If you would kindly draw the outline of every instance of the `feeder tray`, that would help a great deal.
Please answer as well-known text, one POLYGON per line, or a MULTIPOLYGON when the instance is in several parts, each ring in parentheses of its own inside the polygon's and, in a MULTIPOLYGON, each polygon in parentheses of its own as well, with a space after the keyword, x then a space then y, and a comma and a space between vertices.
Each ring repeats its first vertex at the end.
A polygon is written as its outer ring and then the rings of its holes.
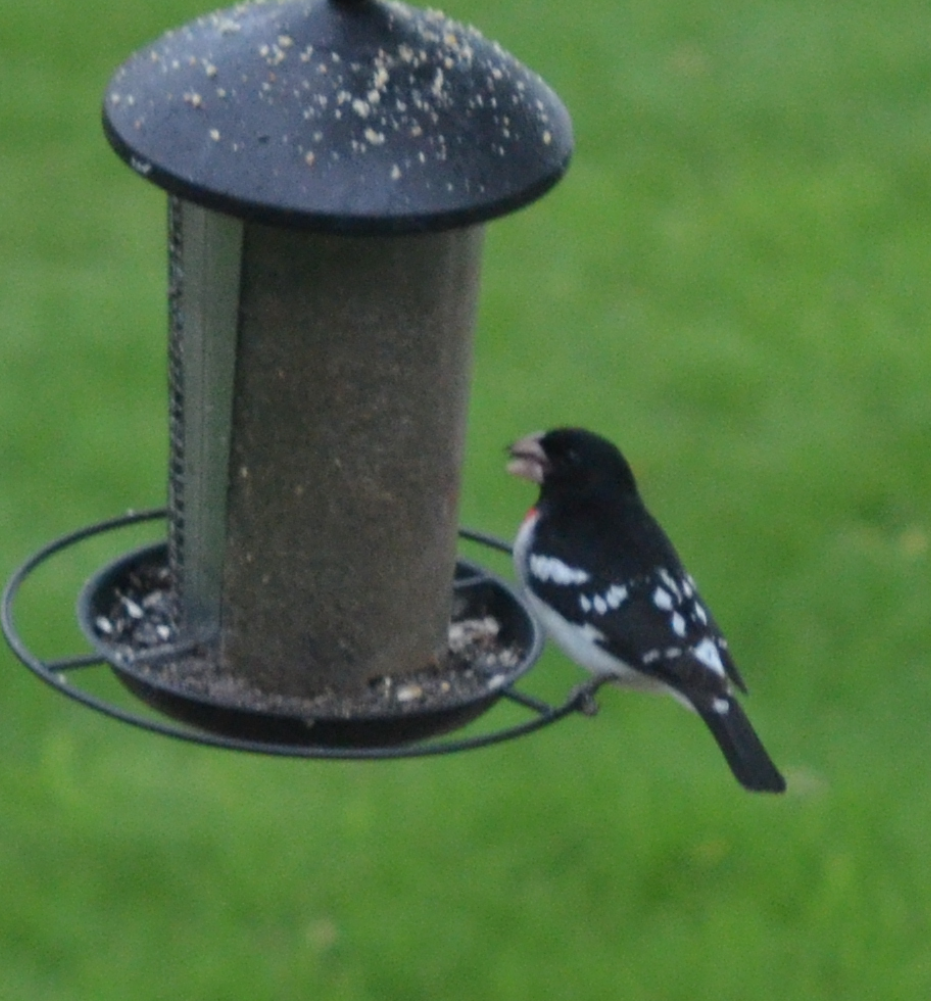
POLYGON ((501 690, 529 669, 539 643, 531 620, 521 610, 509 587, 474 564, 460 560, 456 568, 454 610, 448 663, 401 679, 379 678, 360 696, 325 694, 315 698, 270 695, 220 670, 218 643, 181 643, 171 628, 171 584, 166 543, 159 543, 121 557, 94 576, 79 595, 78 621, 86 636, 124 684, 138 697, 166 714, 207 730, 250 739, 331 746, 372 746, 404 743, 451 730, 470 722, 497 701, 501 690))
MULTIPOLYGON (((52 542, 26 561, 14 574, 4 590, 0 620, 5 637, 21 661, 56 690, 107 715, 152 731, 202 744, 286 756, 345 758, 405 757, 444 753, 484 746, 529 733, 575 712, 593 714, 595 683, 574 689, 563 704, 556 707, 512 687, 533 665, 542 650, 543 636, 507 582, 471 561, 459 559, 456 570, 450 660, 444 669, 400 679, 383 679, 365 696, 351 701, 344 696, 297 699, 221 687, 230 682, 217 673, 210 643, 186 641, 172 633, 167 545, 162 541, 137 550, 107 565, 87 582, 78 598, 78 621, 95 652, 46 661, 34 655, 19 636, 14 619, 14 605, 22 585, 39 566, 88 538, 165 516, 163 509, 133 513, 84 528, 52 542), (76 670, 107 664, 124 686, 138 698, 183 725, 137 715, 78 687, 71 680, 76 670), (534 717, 521 724, 459 740, 417 742, 442 735, 475 719, 503 698, 528 708, 534 717)), ((460 536, 506 553, 511 547, 490 535, 463 529, 460 536)))

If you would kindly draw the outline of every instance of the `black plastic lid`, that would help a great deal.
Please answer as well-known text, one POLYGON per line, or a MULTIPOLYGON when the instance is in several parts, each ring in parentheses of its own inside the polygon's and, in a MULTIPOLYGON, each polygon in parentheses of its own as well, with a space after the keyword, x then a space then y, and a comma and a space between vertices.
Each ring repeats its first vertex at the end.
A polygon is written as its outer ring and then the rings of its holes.
POLYGON ((573 147, 570 115, 552 90, 536 75, 474 29, 453 21, 438 12, 380 0, 274 0, 240 5, 204 17, 172 32, 131 57, 112 77, 105 96, 103 114, 106 134, 117 153, 142 175, 173 194, 234 216, 280 225, 346 233, 393 233, 443 229, 480 222, 516 209, 542 195, 566 171, 573 147))

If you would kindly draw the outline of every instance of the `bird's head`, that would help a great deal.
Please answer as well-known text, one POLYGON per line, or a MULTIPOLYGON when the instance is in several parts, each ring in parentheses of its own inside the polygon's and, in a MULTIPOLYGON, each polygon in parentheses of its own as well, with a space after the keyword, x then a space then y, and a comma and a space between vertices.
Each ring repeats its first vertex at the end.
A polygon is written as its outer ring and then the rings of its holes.
POLYGON ((561 428, 527 435, 509 447, 508 472, 541 485, 541 493, 568 492, 578 495, 606 489, 636 494, 637 490, 631 469, 621 452, 608 440, 594 433, 578 428, 561 428))

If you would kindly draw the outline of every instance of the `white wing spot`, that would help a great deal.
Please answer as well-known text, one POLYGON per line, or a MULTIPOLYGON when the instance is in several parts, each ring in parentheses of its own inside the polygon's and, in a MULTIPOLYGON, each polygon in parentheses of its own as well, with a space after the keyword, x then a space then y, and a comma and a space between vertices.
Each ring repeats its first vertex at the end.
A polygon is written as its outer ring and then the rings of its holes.
POLYGON ((686 623, 684 618, 679 612, 674 612, 672 616, 671 622, 673 630, 678 636, 683 637, 686 635, 686 623))
POLYGON ((717 714, 724 715, 728 713, 730 709, 730 704, 728 700, 724 698, 715 698, 712 703, 712 708, 717 714))
POLYGON ((628 598, 628 591, 626 587, 617 585, 612 585, 605 595, 605 600, 612 609, 616 609, 628 598))
POLYGON ((604 598, 599 595, 594 597, 593 603, 596 613, 600 615, 604 615, 608 608, 608 606, 604 598))
POLYGON ((592 604, 589 598, 585 594, 580 594, 579 599, 580 607, 582 608, 583 612, 587 614, 591 611, 592 604))
POLYGON ((658 572, 663 581, 668 587, 671 592, 679 599, 681 596, 679 588, 675 580, 666 569, 660 568, 658 572))
POLYGON ((708 621, 708 616, 707 612, 700 602, 696 601, 694 604, 694 612, 696 617, 703 625, 707 625, 708 621))
POLYGON ((673 602, 672 597, 669 592, 658 586, 653 593, 652 599, 657 608, 664 611, 670 611, 673 607, 673 602))
POLYGON ((647 652, 643 655, 642 660, 643 664, 646 665, 654 662, 660 659, 661 654, 658 648, 647 652))
POLYGON ((725 671, 718 648, 714 641, 710 638, 706 638, 693 649, 694 656, 713 671, 723 677, 725 676, 725 671))
POLYGON ((589 580, 589 574, 582 570, 571 567, 558 558, 539 554, 535 554, 530 557, 529 566, 530 572, 541 581, 545 582, 550 580, 554 583, 562 585, 582 584, 589 580))

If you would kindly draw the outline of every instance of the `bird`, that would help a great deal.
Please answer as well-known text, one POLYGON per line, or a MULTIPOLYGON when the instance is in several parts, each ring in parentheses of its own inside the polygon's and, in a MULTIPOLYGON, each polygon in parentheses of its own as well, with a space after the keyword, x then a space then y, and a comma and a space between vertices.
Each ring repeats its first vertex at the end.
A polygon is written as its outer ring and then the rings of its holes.
POLYGON ((736 778, 748 791, 782 793, 787 785, 753 728, 734 693, 747 690, 724 637, 664 530, 646 509, 628 461, 610 440, 582 428, 563 427, 524 436, 509 447, 508 472, 539 485, 539 496, 521 524, 513 545, 514 568, 528 604, 550 638, 573 660, 597 678, 640 690, 669 694, 702 717, 736 778))

